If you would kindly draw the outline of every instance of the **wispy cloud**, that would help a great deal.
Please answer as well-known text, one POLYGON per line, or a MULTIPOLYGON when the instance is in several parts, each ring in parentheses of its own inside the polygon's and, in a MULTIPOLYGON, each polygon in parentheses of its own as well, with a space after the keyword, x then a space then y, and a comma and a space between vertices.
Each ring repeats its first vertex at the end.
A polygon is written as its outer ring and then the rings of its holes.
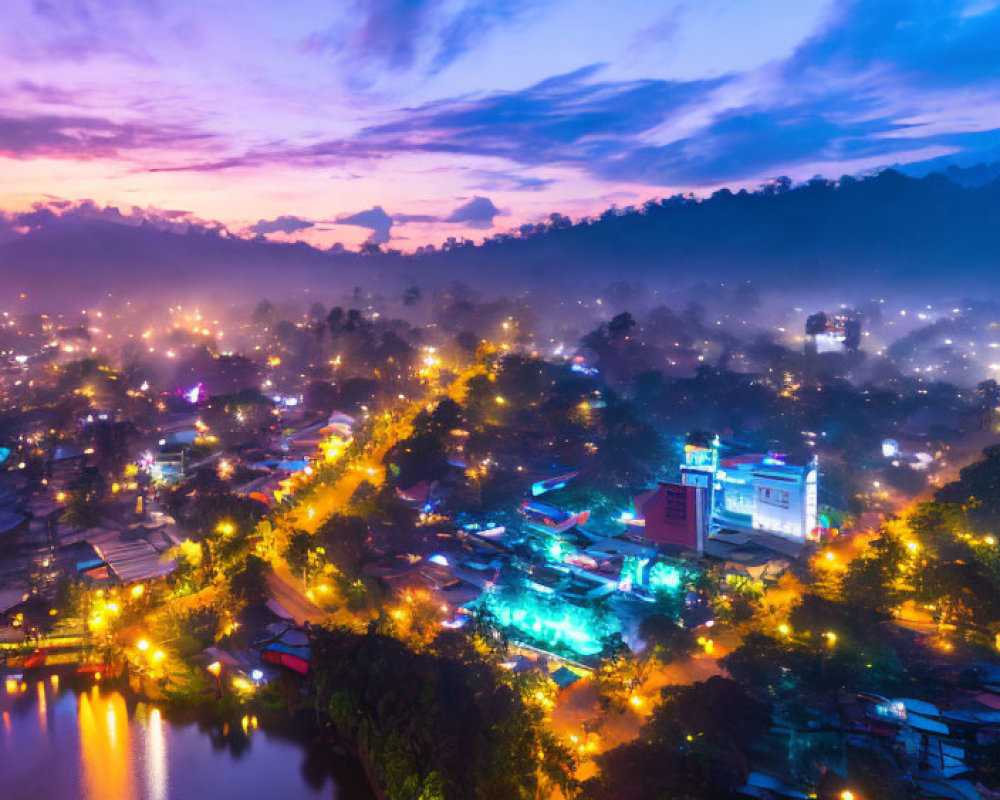
POLYGON ((373 82, 381 71, 397 72, 414 69, 431 74, 443 69, 471 48, 496 25, 510 22, 529 5, 521 0, 475 0, 459 4, 438 0, 356 0, 351 14, 322 30, 316 31, 306 37, 303 46, 306 52, 337 58, 351 65, 355 84, 373 82))
POLYGON ((187 130, 180 127, 140 123, 118 123, 105 118, 86 116, 35 115, 31 116, 0 116, 0 155, 15 158, 46 157, 79 158, 110 158, 127 151, 158 148, 177 148, 213 138, 208 134, 187 130))
POLYGON ((258 235, 263 235, 280 232, 286 234, 290 234, 315 226, 314 222, 299 217, 288 215, 283 215, 271 220, 266 220, 262 219, 247 229, 258 235))
POLYGON ((662 123, 666 117, 704 98, 722 83, 722 79, 681 83, 650 80, 619 82, 591 81, 600 72, 600 65, 593 65, 569 74, 554 77, 521 91, 499 92, 479 97, 434 102, 398 113, 396 120, 363 128, 354 138, 323 141, 304 147, 260 149, 235 157, 169 169, 216 170, 272 162, 324 165, 355 159, 386 158, 404 153, 447 153, 500 158, 522 164, 583 163, 620 152, 622 143, 662 123))

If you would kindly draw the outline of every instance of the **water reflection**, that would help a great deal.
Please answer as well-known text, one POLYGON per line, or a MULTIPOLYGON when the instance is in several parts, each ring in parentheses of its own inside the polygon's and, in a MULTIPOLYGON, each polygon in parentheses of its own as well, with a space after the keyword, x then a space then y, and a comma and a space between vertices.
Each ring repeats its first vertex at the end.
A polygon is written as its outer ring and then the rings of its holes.
POLYGON ((110 797, 119 800, 134 800, 135 790, 131 765, 130 728, 124 698, 116 692, 102 697, 95 685, 89 694, 80 694, 78 700, 78 721, 80 737, 80 762, 82 766, 83 797, 87 800, 103 800, 110 797))
POLYGON ((47 729, 48 724, 47 715, 47 701, 44 683, 40 681, 37 684, 37 701, 39 722, 40 728, 44 733, 47 729))
POLYGON ((354 800, 370 797, 356 763, 332 759, 328 748, 315 741, 311 747, 271 730, 258 729, 257 717, 237 718, 229 725, 173 718, 161 708, 146 703, 127 702, 123 694, 93 686, 81 687, 72 679, 44 675, 13 681, 0 696, 0 796, 5 800, 181 800, 206 797, 280 797, 284 800, 348 797, 354 800))
POLYGON ((148 795, 151 800, 167 800, 167 763, 166 741, 161 713, 158 708, 152 708, 149 714, 148 720, 144 728, 145 733, 147 758, 146 781, 148 795))

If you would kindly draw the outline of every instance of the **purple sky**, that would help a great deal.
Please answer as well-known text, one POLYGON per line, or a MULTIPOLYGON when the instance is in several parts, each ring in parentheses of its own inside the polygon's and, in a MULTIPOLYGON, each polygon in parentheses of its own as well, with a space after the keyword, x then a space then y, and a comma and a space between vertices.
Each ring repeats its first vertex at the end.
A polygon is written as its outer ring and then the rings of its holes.
POLYGON ((37 203, 91 200, 126 212, 217 220, 234 233, 356 246, 368 238, 407 250, 454 235, 476 239, 560 212, 576 217, 683 191, 708 192, 719 186, 753 186, 782 173, 798 179, 943 158, 961 163, 1000 160, 1000 10, 997 3, 936 0, 656 0, 652 2, 573 0, 467 2, 429 0, 5 0, 0 35, 0 210, 22 211, 37 203))

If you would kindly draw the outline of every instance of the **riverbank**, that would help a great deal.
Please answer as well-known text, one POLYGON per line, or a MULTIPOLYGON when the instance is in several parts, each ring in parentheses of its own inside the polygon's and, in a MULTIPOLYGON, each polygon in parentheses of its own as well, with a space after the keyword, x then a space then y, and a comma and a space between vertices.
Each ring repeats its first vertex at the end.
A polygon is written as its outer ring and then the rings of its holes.
POLYGON ((41 796, 56 796, 70 800, 162 800, 175 796, 235 796, 235 787, 226 786, 210 771, 201 783, 195 775, 184 775, 184 765, 164 763, 173 753, 156 750, 156 737, 167 737, 166 730, 184 741, 184 752, 222 774, 258 773, 255 765, 235 768, 257 758, 260 750, 269 763, 266 779, 238 780, 243 797, 260 797, 270 781, 276 796, 295 798, 329 797, 328 788, 332 783, 335 797, 376 800, 361 762, 336 742, 308 707, 278 709, 268 704, 205 703, 199 706, 152 702, 121 677, 96 680, 62 669, 29 669, 1 685, 0 763, 5 763, 4 800, 36 800, 41 796), (31 793, 36 778, 13 764, 20 753, 27 763, 39 763, 38 774, 48 776, 54 764, 77 775, 78 783, 56 780, 58 792, 31 793), (150 789, 166 780, 145 774, 153 763, 161 773, 178 771, 173 784, 190 786, 193 793, 158 794, 150 789), (328 787, 324 794, 314 787, 328 787))

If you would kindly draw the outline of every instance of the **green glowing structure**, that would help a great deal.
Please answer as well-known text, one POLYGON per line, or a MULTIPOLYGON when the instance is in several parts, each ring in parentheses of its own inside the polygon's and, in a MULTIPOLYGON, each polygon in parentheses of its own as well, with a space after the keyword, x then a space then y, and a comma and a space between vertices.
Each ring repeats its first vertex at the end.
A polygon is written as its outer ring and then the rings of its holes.
POLYGON ((675 593, 681 588, 685 573, 676 565, 663 561, 651 562, 650 558, 634 556, 626 556, 623 561, 621 576, 621 581, 635 586, 641 586, 654 593, 675 593))
POLYGON ((621 630, 617 618, 601 607, 593 608, 577 606, 564 600, 557 595, 542 595, 529 590, 506 594, 496 589, 486 592, 477 603, 490 611, 502 626, 519 633, 526 639, 543 647, 556 649, 562 646, 581 656, 594 655, 602 651, 604 638, 621 630))

